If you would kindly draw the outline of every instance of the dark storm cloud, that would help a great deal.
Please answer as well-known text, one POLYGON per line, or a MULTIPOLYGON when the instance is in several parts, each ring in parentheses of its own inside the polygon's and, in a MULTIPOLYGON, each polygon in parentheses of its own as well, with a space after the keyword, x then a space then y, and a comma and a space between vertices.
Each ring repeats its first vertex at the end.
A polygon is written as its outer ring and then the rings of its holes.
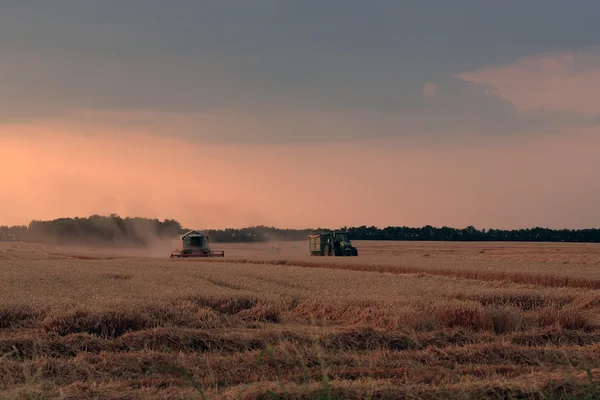
POLYGON ((460 72, 511 61, 519 57, 554 50, 579 48, 600 43, 600 30, 594 17, 600 12, 600 2, 580 0, 576 7, 564 1, 548 0, 487 2, 477 1, 360 1, 356 0, 306 1, 192 1, 124 0, 118 1, 56 0, 50 1, 11 1, 0 4, 0 90, 0 121, 24 120, 61 113, 76 109, 190 112, 226 108, 261 113, 277 110, 366 110, 393 115, 401 122, 386 121, 379 130, 395 135, 410 127, 414 130, 451 131, 469 126, 487 133, 513 132, 553 124, 588 124, 594 122, 578 115, 543 111, 521 116, 511 103, 483 87, 450 78, 460 72), (438 98, 423 100, 422 90, 425 82, 436 82, 438 98))

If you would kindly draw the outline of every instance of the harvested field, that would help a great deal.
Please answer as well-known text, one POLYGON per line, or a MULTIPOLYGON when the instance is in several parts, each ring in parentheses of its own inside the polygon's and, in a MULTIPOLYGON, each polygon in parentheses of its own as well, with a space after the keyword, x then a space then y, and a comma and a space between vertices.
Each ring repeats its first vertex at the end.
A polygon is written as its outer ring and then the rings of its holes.
POLYGON ((0 398, 123 399, 209 399, 326 398, 413 398, 417 399, 480 398, 599 398, 600 375, 600 245, 566 244, 357 242, 359 258, 309 257, 304 243, 288 244, 279 252, 271 252, 271 244, 213 244, 227 253, 222 260, 175 260, 145 257, 140 252, 62 248, 14 242, 0 244, 0 398))

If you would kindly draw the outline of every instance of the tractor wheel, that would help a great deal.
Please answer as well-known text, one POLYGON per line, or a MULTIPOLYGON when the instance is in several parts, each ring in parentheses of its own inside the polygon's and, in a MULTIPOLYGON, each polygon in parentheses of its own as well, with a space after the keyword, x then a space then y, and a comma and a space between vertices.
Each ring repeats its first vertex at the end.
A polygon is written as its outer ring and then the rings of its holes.
POLYGON ((352 248, 352 256, 358 256, 358 249, 356 248, 352 248))

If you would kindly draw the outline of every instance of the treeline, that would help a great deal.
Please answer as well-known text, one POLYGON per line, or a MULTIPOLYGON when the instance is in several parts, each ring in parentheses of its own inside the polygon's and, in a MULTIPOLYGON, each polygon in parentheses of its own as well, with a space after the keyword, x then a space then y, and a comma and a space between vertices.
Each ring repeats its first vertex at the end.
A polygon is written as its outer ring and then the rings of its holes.
POLYGON ((351 237, 355 240, 400 240, 431 241, 504 241, 527 242, 600 242, 600 229, 583 229, 579 230, 561 229, 557 230, 539 227, 515 230, 485 229, 479 230, 472 226, 461 229, 446 227, 437 228, 429 225, 421 228, 401 227, 387 227, 382 229, 373 226, 369 227, 364 226, 348 228, 351 237))
MULTIPOLYGON (((85 218, 62 218, 50 221, 33 221, 27 226, 0 226, 0 240, 17 240, 55 243, 60 244, 91 244, 146 245, 155 240, 174 238, 187 231, 178 221, 170 219, 163 220, 143 218, 122 218, 115 214, 108 216, 95 215, 85 218)), ((428 225, 420 228, 406 227, 393 227, 379 228, 374 226, 344 227, 339 229, 349 231, 352 240, 450 241, 491 241, 544 242, 600 242, 600 229, 588 229, 576 230, 564 229, 556 230, 538 227, 529 229, 510 230, 486 229, 479 230, 472 226, 460 229, 447 227, 438 228, 428 225)), ((255 226, 241 229, 210 229, 203 231, 210 236, 212 242, 257 242, 305 240, 310 233, 330 231, 327 229, 281 229, 263 226, 255 226)))
MULTIPOLYGON (((381 240, 404 241, 496 241, 537 242, 600 242, 600 229, 571 230, 567 229, 556 230, 538 227, 529 229, 510 230, 486 229, 479 230, 472 226, 460 229, 443 226, 439 228, 428 225, 423 227, 393 227, 379 228, 374 226, 344 227, 339 229, 349 231, 351 240, 381 240)), ((329 231, 331 229, 313 229, 301 230, 281 229, 262 227, 251 227, 242 229, 211 230, 207 231, 213 241, 226 242, 250 242, 274 240, 305 240, 310 233, 329 231)))
POLYGON ((61 218, 49 221, 42 221, 34 220, 27 226, 0 227, 0 238, 7 240, 13 240, 42 242, 56 244, 93 244, 145 246, 154 240, 176 237, 184 230, 178 221, 167 219, 163 220, 142 218, 123 218, 115 214, 108 216, 93 215, 85 218, 61 218))
MULTIPOLYGON (((16 237, 12 229, 7 226, 0 226, 0 240, 5 240, 3 241, 10 240, 16 240, 16 237)), ((14 230, 18 227, 13 227, 14 230)))
MULTIPOLYGON (((108 216, 93 215, 87 218, 62 218, 50 221, 33 221, 27 226, 0 226, 0 240, 14 240, 44 242, 49 242, 61 244, 70 243, 87 243, 124 244, 145 245, 151 240, 176 238, 177 236, 190 230, 182 227, 178 221, 168 219, 161 221, 157 219, 135 218, 122 218, 115 214, 108 216)), ((248 242, 291 241, 305 239, 309 234, 319 230, 308 229, 304 230, 284 229, 262 226, 256 226, 241 229, 207 230, 202 231, 210 237, 212 242, 248 242)))
POLYGON ((325 231, 328 229, 280 229, 272 227, 260 226, 256 226, 238 229, 228 229, 218 230, 210 229, 202 231, 210 237, 212 242, 228 243, 229 242, 257 242, 280 241, 294 241, 306 239, 308 235, 317 232, 325 231))

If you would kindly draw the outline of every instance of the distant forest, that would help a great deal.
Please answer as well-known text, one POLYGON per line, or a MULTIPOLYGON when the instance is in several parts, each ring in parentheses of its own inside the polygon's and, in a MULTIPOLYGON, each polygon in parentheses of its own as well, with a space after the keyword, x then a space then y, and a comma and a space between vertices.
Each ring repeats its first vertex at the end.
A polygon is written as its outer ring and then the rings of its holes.
POLYGON ((137 246, 145 246, 153 240, 175 237, 182 232, 182 227, 178 221, 166 219, 162 222, 157 219, 139 218, 122 218, 115 214, 108 216, 95 215, 83 218, 61 218, 49 221, 42 221, 34 220, 27 226, 0 226, 0 239, 50 243, 55 244, 81 244, 137 246))
MULTIPOLYGON (((62 218, 50 221, 33 221, 27 226, 0 226, 0 240, 15 240, 64 244, 93 244, 146 246, 153 240, 169 239, 187 231, 178 221, 169 219, 125 218, 113 214, 109 216, 95 215, 83 218, 62 218)), ((508 230, 490 229, 479 230, 472 226, 460 229, 447 227, 388 227, 384 228, 362 226, 360 227, 344 227, 340 229, 349 231, 351 240, 392 240, 415 241, 492 241, 547 242, 600 242, 600 229, 571 230, 567 229, 556 230, 536 227, 531 229, 508 230)), ((308 229, 282 229, 260 226, 239 229, 203 230, 214 242, 259 242, 305 240, 310 233, 330 231, 324 228, 308 229)))

